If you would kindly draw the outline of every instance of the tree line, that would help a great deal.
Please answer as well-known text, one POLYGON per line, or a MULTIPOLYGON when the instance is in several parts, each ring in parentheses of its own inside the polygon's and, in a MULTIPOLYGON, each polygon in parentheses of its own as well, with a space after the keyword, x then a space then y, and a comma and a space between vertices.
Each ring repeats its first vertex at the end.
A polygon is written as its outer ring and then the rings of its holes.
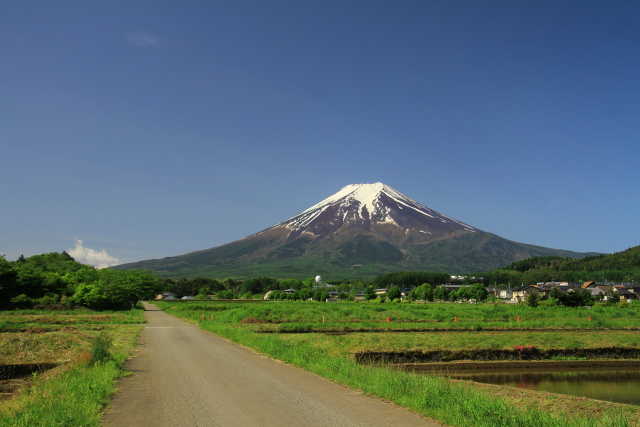
POLYGON ((27 258, 21 256, 17 261, 11 262, 0 256, 0 308, 66 308, 81 306, 97 310, 120 310, 132 308, 138 301, 152 298, 161 288, 161 281, 150 272, 139 270, 121 270, 99 269, 78 262, 65 252, 37 255, 27 258))
MULTIPOLYGON (((386 299, 398 299, 404 290, 410 299, 427 301, 486 300, 486 287, 515 287, 543 282, 563 281, 576 282, 595 281, 640 282, 640 246, 616 254, 588 257, 580 260, 550 256, 530 258, 490 272, 479 272, 459 278, 453 278, 447 273, 418 271, 394 272, 381 275, 368 282, 357 279, 329 283, 330 287, 318 287, 313 277, 304 280, 263 277, 240 279, 229 278, 222 280, 201 277, 172 279, 160 279, 149 271, 98 269, 77 262, 65 252, 37 255, 27 258, 22 256, 12 263, 0 255, 0 308, 57 307, 82 306, 98 310, 130 308, 140 300, 152 298, 160 292, 173 292, 176 297, 191 296, 202 298, 213 295, 219 299, 253 298, 271 291, 270 299, 326 300, 329 289, 338 292, 339 299, 352 299, 362 291, 365 299, 377 299, 376 289, 387 289, 386 299), (444 287, 448 282, 467 285, 451 292, 444 287)), ((557 298, 563 305, 584 305, 577 292, 557 298)))
POLYGON ((604 282, 640 282, 640 245, 621 252, 587 257, 579 259, 555 256, 544 256, 531 258, 515 262, 508 266, 489 272, 477 272, 473 276, 483 277, 485 284, 493 284, 530 285, 542 282, 585 282, 589 281, 604 282))

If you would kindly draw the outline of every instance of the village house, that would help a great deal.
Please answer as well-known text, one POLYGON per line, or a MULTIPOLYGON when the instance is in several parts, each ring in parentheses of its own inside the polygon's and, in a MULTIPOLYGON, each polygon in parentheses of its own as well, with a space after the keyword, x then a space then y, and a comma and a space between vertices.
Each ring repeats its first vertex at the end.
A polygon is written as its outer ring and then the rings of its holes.
POLYGON ((502 300, 511 300, 513 297, 513 289, 511 288, 504 288, 506 289, 501 289, 497 290, 496 297, 502 300))
POLYGON ((163 292, 165 293, 158 294, 155 298, 155 300, 171 300, 175 299, 175 294, 170 292, 163 292))
POLYGON ((511 302, 518 302, 525 301, 530 294, 534 293, 540 296, 541 292, 538 287, 531 285, 527 285, 529 286, 524 286, 513 290, 511 302))
POLYGON ((635 299, 640 299, 640 284, 636 284, 635 283, 631 284, 627 284, 626 286, 626 289, 634 293, 636 297, 635 299))
POLYGON ((618 294, 619 294, 621 299, 624 299, 628 301, 637 300, 638 298, 637 294, 636 294, 624 286, 622 285, 618 285, 614 286, 614 291, 618 294))

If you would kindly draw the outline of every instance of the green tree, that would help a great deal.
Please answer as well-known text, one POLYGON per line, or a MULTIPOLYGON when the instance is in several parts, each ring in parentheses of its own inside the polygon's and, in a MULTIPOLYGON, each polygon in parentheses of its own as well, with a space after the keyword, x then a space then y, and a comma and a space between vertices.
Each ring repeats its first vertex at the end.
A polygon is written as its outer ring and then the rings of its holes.
POLYGON ((537 292, 532 292, 526 296, 526 304, 530 307, 537 307, 539 304, 540 297, 537 292))
MULTIPOLYGON (((12 298, 18 295, 18 284, 17 280, 18 276, 18 272, 13 267, 12 263, 6 260, 4 256, 0 256, 0 295, 2 299, 0 301, 8 301, 12 298)), ((0 305, 4 305, 4 303, 0 303, 0 305)))
POLYGON ((240 285, 240 281, 230 278, 228 278, 223 281, 224 288, 226 289, 230 289, 235 291, 238 287, 240 285))
POLYGON ((477 301, 483 302, 487 300, 488 293, 485 287, 482 283, 474 283, 469 289, 469 293, 470 299, 474 299, 477 301))
POLYGON ((591 306, 595 301, 595 299, 591 293, 591 292, 586 289, 580 289, 567 292, 560 295, 559 302, 563 305, 571 307, 587 306, 591 306))
POLYGON ((234 290, 230 289, 226 289, 217 293, 217 298, 227 300, 233 299, 237 299, 238 295, 234 290))
POLYGON ((275 289, 279 289, 278 282, 276 279, 268 277, 257 277, 244 280, 236 290, 241 293, 262 294, 270 290, 275 289))
POLYGON ((364 296, 366 300, 372 300, 376 298, 376 296, 375 289, 373 285, 370 285, 366 287, 364 291, 364 296))
POLYGON ((112 310, 131 309, 138 301, 152 298, 157 291, 159 281, 151 272, 140 270, 115 270, 104 269, 96 270, 94 274, 86 274, 86 278, 93 276, 94 280, 83 282, 77 286, 72 298, 75 303, 96 310, 112 310))
POLYGON ((389 273, 376 277, 373 282, 373 285, 378 288, 387 288, 394 285, 404 288, 413 288, 418 286, 423 283, 430 283, 435 285, 446 284, 450 279, 450 275, 444 273, 417 271, 413 271, 409 272, 395 272, 389 273))
POLYGON ((279 289, 283 290, 288 289, 294 289, 298 290, 302 288, 302 281, 297 279, 283 279, 279 281, 279 289))
POLYGON ((467 286, 462 286, 457 290, 456 295, 456 300, 464 301, 468 301, 468 300, 473 298, 471 288, 467 286))
POLYGON ((434 289, 433 296, 434 300, 437 301, 445 301, 447 298, 448 291, 447 290, 444 286, 445 285, 439 285, 434 289))
POLYGON ((558 289, 560 288, 556 287, 553 287, 550 292, 549 294, 549 298, 559 300, 563 292, 558 289))
POLYGON ((433 301, 434 297, 433 296, 433 289, 428 283, 424 283, 410 291, 409 296, 411 300, 433 301))
POLYGON ((610 305, 619 303, 621 298, 620 299, 620 294, 610 289, 606 294, 607 299, 606 301, 607 305, 610 305))
POLYGON ((268 299, 271 300, 281 300, 286 299, 286 294, 278 290, 277 290, 270 292, 268 299))
POLYGON ((386 295, 389 300, 392 301, 400 298, 402 293, 399 287, 397 286, 393 286, 387 291, 386 295))
POLYGON ((295 300, 300 300, 300 292, 298 291, 294 292, 293 292, 287 295, 287 299, 290 300, 297 301, 295 300))
POLYGON ((298 291, 300 299, 300 300, 304 301, 308 301, 312 296, 313 295, 311 289, 307 288, 303 288, 298 291))
POLYGON ((326 301, 327 298, 328 300, 328 294, 326 291, 319 289, 317 289, 313 294, 313 299, 316 301, 326 301))

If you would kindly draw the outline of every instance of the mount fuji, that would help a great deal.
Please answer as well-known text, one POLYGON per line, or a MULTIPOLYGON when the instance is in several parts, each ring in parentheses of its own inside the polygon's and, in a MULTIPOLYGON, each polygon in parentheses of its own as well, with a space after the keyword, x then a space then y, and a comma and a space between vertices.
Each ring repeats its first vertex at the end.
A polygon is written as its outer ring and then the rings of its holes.
POLYGON ((519 260, 542 255, 556 255, 580 258, 591 254, 535 246, 511 241, 481 230, 433 210, 382 183, 347 185, 331 196, 289 219, 248 237, 220 246, 173 257, 121 265, 113 268, 124 269, 147 269, 168 277, 252 277, 266 275, 279 277, 304 278, 320 274, 324 277, 369 277, 396 270, 428 270, 459 274, 492 270, 519 260))

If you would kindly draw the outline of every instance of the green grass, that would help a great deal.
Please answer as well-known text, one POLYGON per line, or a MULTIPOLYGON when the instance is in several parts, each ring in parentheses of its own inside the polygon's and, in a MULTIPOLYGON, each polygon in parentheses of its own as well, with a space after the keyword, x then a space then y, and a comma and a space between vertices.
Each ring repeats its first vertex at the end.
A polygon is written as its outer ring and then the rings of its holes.
POLYGON ((58 367, 48 372, 34 376, 34 381, 11 400, 0 402, 0 426, 100 426, 101 412, 114 391, 114 383, 117 378, 126 374, 122 367, 137 340, 137 335, 141 327, 137 324, 145 322, 141 310, 136 309, 126 312, 93 312, 88 310, 56 311, 52 312, 24 311, 0 312, 0 323, 3 327, 0 333, 0 359, 5 363, 41 363, 48 362, 61 363, 58 367))
POLYGON ((448 303, 404 304, 350 303, 346 302, 327 304, 288 301, 245 304, 234 302, 227 303, 208 301, 182 305, 181 311, 192 312, 197 316, 214 310, 216 317, 225 322, 234 323, 246 318, 255 318, 266 322, 254 327, 258 330, 284 332, 305 330, 318 332, 375 331, 399 331, 458 330, 462 331, 501 330, 523 331, 532 330, 640 330, 640 304, 627 308, 598 306, 591 308, 541 307, 533 308, 522 305, 490 304, 480 304, 476 305, 448 303))
MULTIPOLYGON (((366 366, 356 363, 353 357, 354 351, 382 349, 387 350, 433 348, 511 348, 515 345, 550 345, 560 339, 562 343, 586 347, 606 335, 611 342, 635 343, 637 332, 628 330, 614 331, 589 330, 588 321, 584 319, 587 329, 579 338, 571 329, 574 322, 581 321, 585 311, 555 308, 538 317, 527 307, 461 306, 457 304, 422 305, 392 304, 263 303, 265 304, 197 303, 187 305, 160 303, 167 312, 198 322, 202 328, 268 355, 372 395, 388 400, 450 425, 461 426, 612 426, 636 425, 640 423, 637 407, 589 400, 589 407, 580 406, 584 400, 563 396, 551 398, 544 394, 529 390, 521 401, 500 392, 495 388, 428 375, 419 375, 384 366, 366 366), (385 324, 388 315, 405 325, 417 324, 441 316, 446 327, 460 330, 432 333, 410 332, 378 333, 260 333, 261 328, 290 324, 305 329, 320 331, 346 324, 357 325, 385 324), (475 322, 496 322, 496 316, 511 317, 515 315, 533 317, 530 328, 520 331, 474 332, 475 322), (248 317, 275 323, 271 324, 240 323, 248 317), (466 329, 453 320, 453 314, 468 320, 466 329)), ((636 310, 629 316, 627 324, 616 323, 620 313, 615 309, 595 311, 606 321, 621 327, 638 328, 636 310)))
POLYGON ((0 412, 0 425, 27 427, 38 426, 42 427, 55 426, 99 426, 103 407, 108 403, 110 395, 115 391, 113 384, 115 379, 124 373, 119 362, 114 360, 104 363, 91 364, 86 363, 73 366, 50 378, 45 376, 37 378, 33 386, 23 392, 19 398, 6 404, 0 412))

